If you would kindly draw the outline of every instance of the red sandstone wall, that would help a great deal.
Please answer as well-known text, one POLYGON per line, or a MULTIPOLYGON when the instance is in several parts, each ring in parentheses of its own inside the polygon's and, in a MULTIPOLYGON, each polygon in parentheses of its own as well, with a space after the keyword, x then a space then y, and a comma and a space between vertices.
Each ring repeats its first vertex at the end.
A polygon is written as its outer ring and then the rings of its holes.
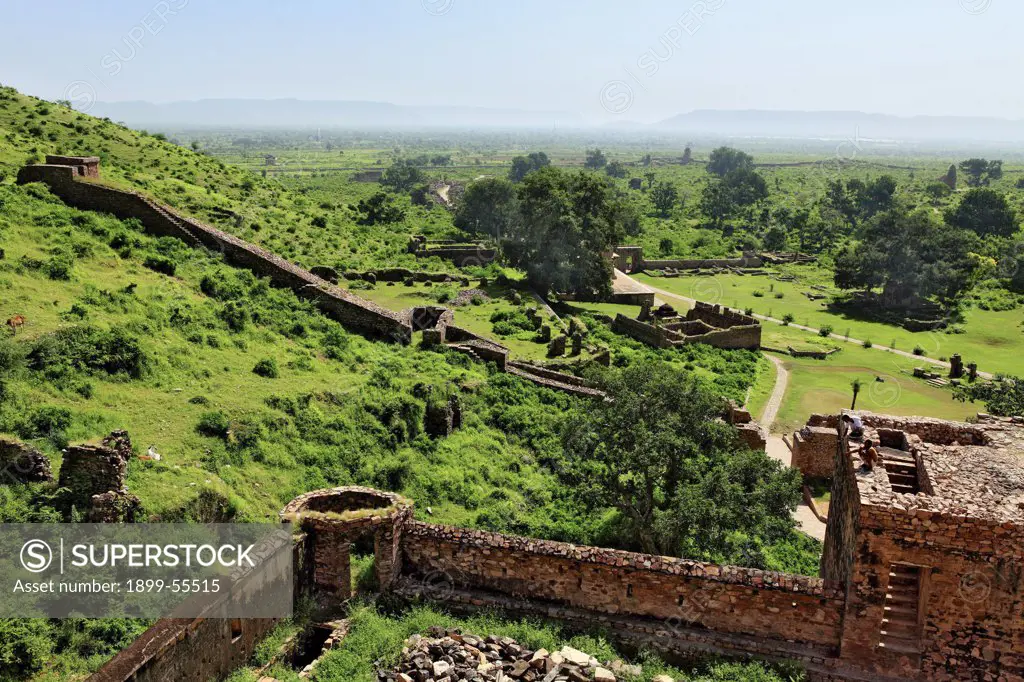
POLYGON ((414 522, 407 527, 403 547, 403 573, 414 576, 447 574, 457 587, 503 594, 540 603, 547 602, 611 614, 641 616, 703 626, 723 635, 740 634, 799 642, 818 647, 837 647, 840 637, 840 619, 844 601, 839 589, 818 579, 691 562, 669 558, 520 538, 414 522))
POLYGON ((907 563, 931 568, 924 604, 923 654, 920 668, 913 664, 902 669, 907 677, 918 674, 929 680, 992 679, 1024 679, 1024 583, 1022 579, 1021 530, 974 521, 920 512, 908 518, 897 510, 862 505, 860 509, 853 582, 849 596, 849 612, 858 618, 847 617, 841 657, 853 661, 865 661, 870 654, 879 667, 888 663, 876 648, 889 578, 889 567, 894 563, 907 563))

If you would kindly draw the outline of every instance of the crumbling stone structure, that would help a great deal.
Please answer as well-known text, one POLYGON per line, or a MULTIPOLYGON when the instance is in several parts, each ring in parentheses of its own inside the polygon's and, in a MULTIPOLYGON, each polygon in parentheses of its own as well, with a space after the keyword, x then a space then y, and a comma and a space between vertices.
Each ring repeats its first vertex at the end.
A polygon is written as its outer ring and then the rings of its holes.
POLYGON ((428 400, 424 418, 424 429, 427 434, 435 438, 446 437, 450 435, 461 426, 462 416, 461 403, 457 394, 451 394, 444 401, 428 400))
POLYGON ((760 347, 762 331, 760 323, 756 318, 715 305, 699 302, 682 318, 673 311, 665 313, 660 309, 653 311, 645 304, 637 320, 618 313, 613 323, 614 330, 655 347, 666 348, 693 343, 703 343, 721 348, 739 348, 756 349, 760 347))
POLYGON ((466 243, 447 240, 428 240, 424 235, 417 235, 410 239, 408 251, 419 258, 436 257, 452 261, 457 267, 468 267, 485 265, 493 261, 497 256, 497 250, 489 247, 482 243, 466 243))
MULTIPOLYGON (((202 246, 222 253, 234 264, 251 270, 260 276, 268 277, 274 285, 291 289, 301 297, 313 300, 324 314, 355 330, 374 336, 404 343, 411 341, 411 328, 402 316, 356 296, 269 252, 236 237, 187 217, 136 192, 121 190, 90 181, 94 176, 81 172, 81 164, 61 165, 50 164, 25 166, 18 173, 18 183, 41 182, 47 184, 52 192, 69 205, 82 209, 110 213, 122 219, 137 218, 147 231, 158 236, 173 236, 195 246, 202 246)), ((95 171, 98 176, 98 158, 95 171)))
POLYGON ((47 482, 52 481, 53 477, 49 460, 43 452, 28 444, 13 439, 0 437, 0 485, 6 485, 12 483, 24 483, 47 482))
POLYGON ((740 258, 718 259, 672 259, 650 260, 645 259, 642 246, 617 246, 611 259, 616 268, 627 273, 648 270, 684 270, 760 268, 763 264, 763 259, 757 254, 753 252, 744 252, 740 258))
POLYGON ((103 444, 99 446, 86 445, 72 446, 64 450, 58 486, 69 490, 71 501, 80 511, 84 511, 88 522, 101 523, 135 522, 142 519, 143 509, 138 497, 128 492, 125 483, 128 462, 132 455, 131 441, 126 431, 115 431, 103 439, 103 444))

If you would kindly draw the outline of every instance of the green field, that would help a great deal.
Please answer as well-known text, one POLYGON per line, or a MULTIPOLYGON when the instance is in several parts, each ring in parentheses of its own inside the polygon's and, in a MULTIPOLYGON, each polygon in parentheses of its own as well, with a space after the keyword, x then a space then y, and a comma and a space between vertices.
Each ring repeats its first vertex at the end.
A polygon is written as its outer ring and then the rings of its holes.
POLYGON ((714 302, 738 309, 752 308, 754 313, 781 319, 786 313, 793 315, 795 323, 817 329, 826 325, 833 326, 833 333, 909 352, 919 346, 929 358, 944 359, 959 352, 966 362, 977 362, 982 372, 1024 374, 1024 354, 1014 350, 1024 348, 1024 309, 1005 311, 987 311, 972 307, 966 311, 964 322, 954 326, 959 331, 913 332, 892 325, 842 316, 827 309, 827 300, 810 300, 804 292, 833 293, 828 273, 812 266, 792 266, 779 270, 798 278, 795 282, 780 281, 766 276, 747 275, 681 276, 676 278, 654 277, 644 274, 636 275, 638 281, 685 297, 714 302), (812 286, 825 287, 825 292, 816 291, 812 286))

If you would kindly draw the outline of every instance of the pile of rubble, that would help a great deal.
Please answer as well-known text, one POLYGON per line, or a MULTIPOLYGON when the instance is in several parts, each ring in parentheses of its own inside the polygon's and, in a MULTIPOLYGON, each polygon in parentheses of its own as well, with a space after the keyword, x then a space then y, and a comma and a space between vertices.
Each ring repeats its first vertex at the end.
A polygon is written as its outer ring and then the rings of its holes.
MULTIPOLYGON (((568 646, 554 652, 541 649, 534 651, 507 637, 488 636, 484 638, 434 627, 426 638, 416 634, 407 640, 397 670, 379 670, 377 675, 379 682, 454 682, 461 680, 484 682, 613 682, 637 679, 642 672, 640 668, 617 661, 602 665, 594 657, 568 646)), ((668 676, 657 676, 653 682, 673 682, 668 676)))

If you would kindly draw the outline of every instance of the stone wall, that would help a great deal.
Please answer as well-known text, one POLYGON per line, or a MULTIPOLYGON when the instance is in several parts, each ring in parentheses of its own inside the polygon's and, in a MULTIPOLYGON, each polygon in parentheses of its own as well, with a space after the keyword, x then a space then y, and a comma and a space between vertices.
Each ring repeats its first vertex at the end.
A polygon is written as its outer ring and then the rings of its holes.
MULTIPOLYGON (((219 617, 229 599, 225 596, 211 604, 206 612, 207 616, 193 619, 161 619, 89 678, 89 682, 164 682, 221 680, 251 661, 256 646, 278 623, 279 619, 266 618, 236 619, 219 617)), ((267 593, 277 590, 291 563, 296 599, 304 588, 309 574, 304 570, 309 564, 305 534, 300 534, 293 538, 290 563, 286 553, 275 555, 272 566, 263 566, 252 575, 251 581, 243 575, 232 592, 233 598, 240 602, 264 598, 267 593)))
POLYGON ((346 326, 374 336, 407 343, 411 340, 411 329, 401 315, 385 309, 325 281, 271 253, 217 229, 181 215, 136 193, 112 188, 92 182, 79 180, 71 166, 38 165, 21 168, 17 182, 43 182, 50 186, 51 191, 68 204, 81 209, 110 213, 122 219, 137 218, 147 231, 158 236, 173 236, 193 245, 199 244, 222 253, 234 264, 251 270, 260 276, 267 277, 277 286, 291 288, 301 297, 313 300, 322 312, 346 326))
POLYGON ((692 309, 688 311, 685 319, 689 321, 699 320, 719 329, 727 329, 740 326, 759 326, 758 320, 751 316, 714 304, 697 301, 692 309))
POLYGON ((457 267, 469 267, 485 265, 493 261, 497 256, 497 250, 480 246, 455 247, 428 247, 414 252, 416 256, 421 258, 436 257, 452 261, 457 267))
POLYGON ((755 349, 761 346, 762 327, 758 324, 743 326, 734 326, 730 328, 716 328, 710 331, 694 335, 686 335, 683 330, 692 329, 694 323, 706 324, 703 320, 690 320, 680 323, 668 323, 656 326, 650 323, 634 319, 619 313, 613 323, 613 330, 658 348, 667 348, 676 345, 702 343, 725 349, 755 349), (676 331, 677 326, 681 331, 676 331))
POLYGON ((104 446, 77 445, 64 449, 58 484, 60 488, 69 488, 74 502, 81 511, 91 507, 93 496, 113 491, 120 491, 125 489, 128 459, 123 452, 104 446))
POLYGON ((751 254, 740 258, 724 259, 693 259, 671 260, 642 260, 642 269, 651 270, 680 269, 680 270, 699 269, 734 268, 748 268, 761 267, 764 263, 759 256, 751 254))
POLYGON ((425 580, 441 574, 454 588, 504 595, 541 604, 562 605, 604 614, 638 616, 707 629, 723 635, 748 635, 770 640, 798 642, 822 654, 838 647, 843 599, 840 587, 817 579, 756 570, 705 564, 691 561, 523 538, 416 522, 408 523, 402 548, 402 574, 425 580))
POLYGON ((791 466, 801 471, 804 476, 814 478, 831 478, 834 472, 836 452, 839 440, 838 432, 835 427, 819 426, 806 426, 794 434, 791 466))
POLYGON ((53 480, 49 459, 38 449, 30 445, 11 438, 0 437, 0 485, 6 485, 10 483, 23 483, 46 482, 53 480))

